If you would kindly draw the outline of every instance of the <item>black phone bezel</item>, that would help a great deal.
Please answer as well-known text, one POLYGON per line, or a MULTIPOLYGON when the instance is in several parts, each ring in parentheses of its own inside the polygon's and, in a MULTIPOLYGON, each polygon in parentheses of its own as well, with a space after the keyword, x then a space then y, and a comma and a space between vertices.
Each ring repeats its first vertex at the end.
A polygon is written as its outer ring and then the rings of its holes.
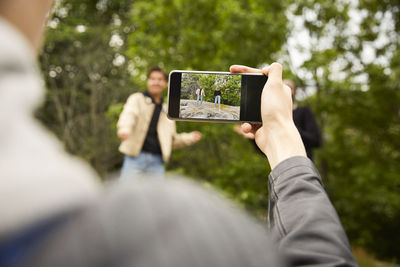
POLYGON ((169 77, 168 90, 168 110, 167 115, 172 119, 180 119, 179 117, 180 99, 181 85, 181 81, 182 73, 178 72, 171 72, 169 77))

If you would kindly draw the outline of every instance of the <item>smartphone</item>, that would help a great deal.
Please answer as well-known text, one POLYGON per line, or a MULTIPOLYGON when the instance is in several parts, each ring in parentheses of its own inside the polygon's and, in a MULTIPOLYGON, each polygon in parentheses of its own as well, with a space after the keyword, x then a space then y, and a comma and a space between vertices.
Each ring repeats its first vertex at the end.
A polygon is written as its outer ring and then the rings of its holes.
POLYGON ((261 122, 261 94, 268 77, 258 73, 239 73, 204 71, 190 71, 174 70, 169 74, 168 91, 168 118, 175 120, 197 121, 238 122, 251 122, 256 123, 261 122))

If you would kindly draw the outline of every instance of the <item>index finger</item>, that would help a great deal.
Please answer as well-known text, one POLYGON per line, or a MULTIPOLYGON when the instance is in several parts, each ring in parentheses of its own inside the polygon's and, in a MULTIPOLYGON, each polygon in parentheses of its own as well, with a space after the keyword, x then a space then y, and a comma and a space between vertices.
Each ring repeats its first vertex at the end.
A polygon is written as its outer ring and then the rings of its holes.
POLYGON ((235 73, 264 73, 263 70, 258 69, 249 67, 242 65, 232 65, 230 68, 230 72, 235 73))

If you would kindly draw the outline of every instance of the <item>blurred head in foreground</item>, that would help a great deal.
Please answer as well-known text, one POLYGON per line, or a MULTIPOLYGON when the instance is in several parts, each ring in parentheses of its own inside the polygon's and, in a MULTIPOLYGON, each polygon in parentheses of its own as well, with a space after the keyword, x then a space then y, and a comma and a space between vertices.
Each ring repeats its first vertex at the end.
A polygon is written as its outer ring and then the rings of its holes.
POLYGON ((6 20, 20 31, 26 38, 32 47, 33 50, 37 53, 40 51, 42 44, 43 37, 47 18, 53 3, 53 0, 39 0, 35 1, 17 0, 0 0, 0 17, 6 20))

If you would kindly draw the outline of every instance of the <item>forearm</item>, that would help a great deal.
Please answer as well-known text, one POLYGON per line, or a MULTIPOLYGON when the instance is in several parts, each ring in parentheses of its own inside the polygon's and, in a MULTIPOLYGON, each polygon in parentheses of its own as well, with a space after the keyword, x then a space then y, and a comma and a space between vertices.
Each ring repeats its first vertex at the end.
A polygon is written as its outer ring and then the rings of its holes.
POLYGON ((294 156, 306 156, 306 152, 299 133, 295 126, 291 121, 285 125, 278 125, 272 129, 272 127, 266 131, 266 142, 264 150, 269 162, 272 169, 284 160, 294 156))
POLYGON ((195 138, 193 133, 176 133, 173 138, 173 142, 172 147, 174 149, 178 149, 183 147, 188 146, 194 143, 195 143, 195 138))
POLYGON ((277 242, 280 252, 288 262, 290 266, 301 266, 305 265, 310 266, 316 265, 321 266, 358 266, 351 252, 350 246, 346 235, 335 210, 322 186, 321 179, 315 167, 311 161, 305 157, 291 157, 277 165, 273 170, 269 176, 269 220, 270 230, 275 242, 277 242))

